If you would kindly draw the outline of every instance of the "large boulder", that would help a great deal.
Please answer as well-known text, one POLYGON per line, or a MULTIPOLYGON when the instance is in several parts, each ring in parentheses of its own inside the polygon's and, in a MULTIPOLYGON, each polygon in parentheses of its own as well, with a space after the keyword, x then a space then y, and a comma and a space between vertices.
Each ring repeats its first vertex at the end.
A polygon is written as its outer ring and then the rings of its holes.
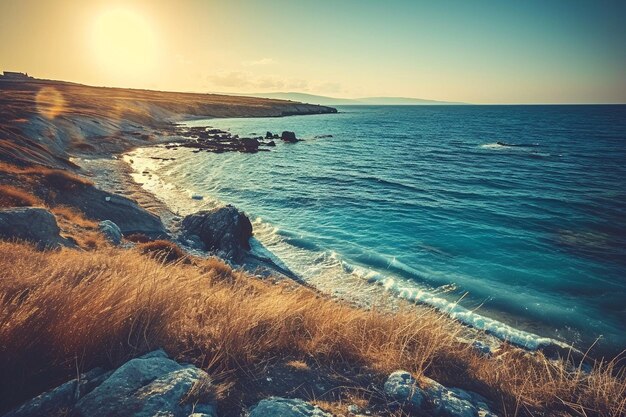
POLYGON ((284 142, 293 143, 297 142, 298 140, 296 137, 295 133, 291 131, 283 131, 281 135, 281 138, 284 142))
POLYGON ((53 249, 63 246, 74 246, 69 240, 60 236, 60 229, 57 224, 55 216, 49 211, 43 208, 29 207, 16 208, 0 209, 0 238, 5 239, 11 239, 24 240, 30 242, 35 243, 39 249, 53 249))
POLYGON ((392 373, 388 378, 384 385, 384 393, 393 400, 396 405, 413 410, 419 410, 422 408, 424 400, 424 396, 416 381, 409 372, 400 370, 392 373))
POLYGON ((214 416, 216 411, 214 406, 204 399, 202 393, 207 391, 211 384, 209 376, 203 371, 192 365, 182 365, 168 358, 162 350, 155 353, 131 360, 116 370, 101 384, 78 401, 75 408, 75 414, 79 417, 99 416, 104 417, 124 416, 141 417, 163 416, 176 417, 188 417, 192 412, 204 414, 206 416, 214 416))
POLYGON ((260 401, 252 410, 248 417, 332 417, 332 415, 323 411, 317 407, 300 399, 288 399, 277 397, 273 397, 260 401))
POLYGON ((198 236, 205 246, 207 250, 215 252, 222 257, 236 261, 240 260, 250 248, 249 240, 252 235, 252 225, 247 216, 232 205, 228 205, 211 210, 201 211, 185 217, 182 222, 182 229, 186 236, 198 236))
POLYGON ((142 234, 155 239, 167 237, 167 231, 160 218, 139 206, 135 201, 128 198, 101 190, 92 186, 88 186, 61 193, 56 197, 56 203, 76 207, 89 218, 102 221, 109 220, 117 225, 124 235, 135 234, 142 234))
POLYGON ((115 417, 119 416, 138 417, 166 416, 171 417, 216 417, 216 406, 212 403, 211 382, 209 376, 203 371, 192 365, 183 365, 171 360, 163 350, 158 350, 129 361, 114 371, 107 372, 98 368, 81 375, 79 379, 74 379, 25 403, 7 414, 3 417, 41 417, 55 415, 71 415, 77 417, 115 417))

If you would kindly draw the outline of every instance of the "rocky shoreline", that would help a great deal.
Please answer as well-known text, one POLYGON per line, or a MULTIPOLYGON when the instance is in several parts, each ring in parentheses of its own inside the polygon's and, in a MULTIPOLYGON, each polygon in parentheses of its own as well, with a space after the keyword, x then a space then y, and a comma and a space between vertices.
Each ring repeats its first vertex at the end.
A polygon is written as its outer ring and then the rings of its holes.
MULTIPOLYGON (((89 217, 101 219, 99 226, 101 232, 112 245, 121 245, 124 236, 141 234, 149 239, 168 239, 201 253, 212 254, 257 275, 289 278, 301 284, 306 285, 292 272, 278 266, 269 259, 252 254, 248 241, 252 236, 252 226, 248 217, 231 205, 198 212, 179 219, 159 199, 132 181, 130 170, 120 166, 124 163, 118 154, 111 159, 74 159, 78 164, 83 163, 87 174, 100 188, 84 185, 62 194, 61 203, 77 207, 89 217), (170 223, 178 225, 175 232, 167 228, 161 217, 169 217, 170 223), (137 196, 153 210, 147 210, 128 196, 137 196)), ((69 410, 70 415, 81 416, 154 415, 160 413, 175 416, 188 417, 217 416, 215 404, 183 403, 192 387, 210 383, 210 378, 201 370, 191 365, 178 364, 167 357, 162 350, 132 360, 116 370, 93 369, 68 382, 29 401, 9 412, 6 417, 48 415, 59 410, 69 410), (128 407, 138 411, 127 414, 128 407)), ((429 398, 419 387, 418 383, 404 372, 402 381, 396 381, 397 373, 392 374, 381 389, 389 399, 389 407, 440 416, 493 416, 482 402, 480 407, 468 400, 477 394, 434 396, 430 400, 416 401, 417 396, 429 398)), ((0 209, 0 235, 6 238, 12 236, 37 243, 41 248, 75 247, 76 243, 63 237, 53 215, 43 208, 0 209)), ((169 140, 162 139, 155 146, 190 148, 200 151, 217 152, 256 152, 263 142, 254 137, 255 147, 250 147, 246 138, 234 137, 227 132, 203 128, 182 129, 173 125, 172 135, 169 140)), ((302 400, 271 397, 250 408, 250 416, 258 417, 279 415, 287 417, 324 416, 332 415, 302 400)), ((280 139, 287 143, 294 143, 298 140, 293 132, 285 132, 279 137, 268 132, 265 139, 280 139)), ((355 404, 350 415, 374 415, 371 410, 361 410, 355 404)))

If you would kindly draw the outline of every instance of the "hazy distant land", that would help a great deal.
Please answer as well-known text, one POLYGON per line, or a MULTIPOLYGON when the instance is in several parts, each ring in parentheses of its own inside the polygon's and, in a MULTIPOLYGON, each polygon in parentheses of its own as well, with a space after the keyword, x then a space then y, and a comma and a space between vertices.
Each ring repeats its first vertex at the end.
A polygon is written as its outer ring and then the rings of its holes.
POLYGON ((459 105, 467 103, 442 101, 402 97, 367 97, 350 99, 348 98, 339 98, 296 92, 277 92, 273 93, 252 93, 240 94, 247 96, 294 101, 305 103, 315 104, 328 106, 345 105, 459 105))

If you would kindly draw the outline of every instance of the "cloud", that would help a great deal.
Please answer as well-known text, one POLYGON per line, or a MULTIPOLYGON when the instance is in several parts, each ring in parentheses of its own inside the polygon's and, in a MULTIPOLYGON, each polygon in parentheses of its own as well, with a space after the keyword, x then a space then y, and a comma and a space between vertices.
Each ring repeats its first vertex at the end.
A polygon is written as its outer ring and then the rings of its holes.
POLYGON ((194 62, 193 60, 188 58, 184 55, 180 54, 176 54, 175 57, 176 61, 179 65, 186 66, 190 66, 194 64, 194 62))
POLYGON ((256 60, 244 61, 241 63, 245 66, 265 66, 273 64, 275 61, 271 58, 263 58, 256 60))
POLYGON ((307 91, 309 88, 309 84, 306 80, 298 79, 283 79, 275 76, 259 75, 252 72, 244 71, 233 71, 229 72, 220 72, 207 76, 207 80, 215 89, 228 89, 241 92, 257 92, 267 91, 290 90, 307 91))

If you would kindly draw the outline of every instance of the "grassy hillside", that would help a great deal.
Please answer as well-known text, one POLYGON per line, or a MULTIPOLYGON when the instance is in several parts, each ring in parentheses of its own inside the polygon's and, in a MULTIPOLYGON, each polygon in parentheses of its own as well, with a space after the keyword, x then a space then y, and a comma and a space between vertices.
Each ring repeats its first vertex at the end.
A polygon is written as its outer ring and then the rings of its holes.
POLYGON ((167 128, 173 122, 190 117, 272 117, 301 114, 316 114, 337 112, 333 108, 287 101, 249 97, 96 87, 61 82, 38 80, 20 82, 0 81, 0 159, 14 164, 28 164, 35 163, 66 168, 73 166, 67 160, 67 152, 105 148, 109 152, 118 152, 133 146, 144 144, 151 138, 146 130, 151 129, 167 128), (137 129, 143 129, 147 132, 138 133, 137 129))
POLYGON ((388 372, 404 368, 419 376, 425 375, 452 386, 467 387, 488 397, 502 415, 576 415, 621 416, 625 410, 626 381, 623 374, 617 375, 613 363, 599 364, 591 374, 506 345, 492 358, 483 357, 454 337, 461 328, 457 323, 431 310, 411 307, 392 313, 374 309, 368 311, 335 301, 292 283, 264 281, 233 270, 217 259, 180 258, 181 253, 165 258, 170 253, 167 245, 152 244, 152 248, 120 249, 103 246, 91 251, 67 250, 42 253, 22 244, 0 242, 0 353, 2 409, 71 377, 79 370, 116 365, 135 355, 162 346, 173 356, 205 368, 220 384, 216 389, 223 415, 238 415, 240 408, 268 395, 299 395, 317 400, 322 406, 340 412, 350 402, 368 403, 385 415, 400 415, 386 412, 381 387, 388 372))

